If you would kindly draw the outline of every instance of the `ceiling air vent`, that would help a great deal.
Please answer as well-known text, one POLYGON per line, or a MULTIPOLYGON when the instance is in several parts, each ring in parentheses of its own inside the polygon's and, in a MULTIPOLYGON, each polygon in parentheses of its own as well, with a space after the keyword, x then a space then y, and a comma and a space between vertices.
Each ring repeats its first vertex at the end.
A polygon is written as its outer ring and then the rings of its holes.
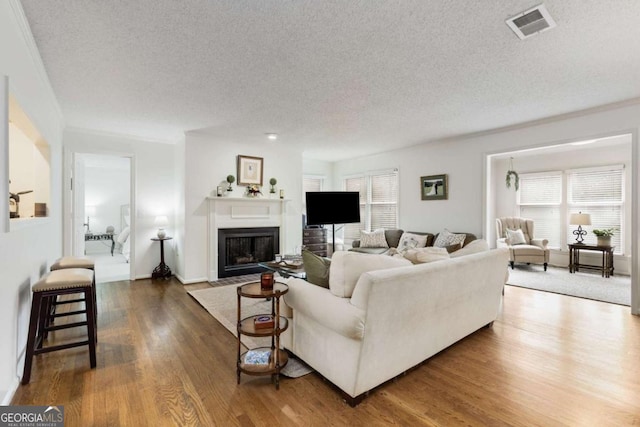
POLYGON ((507 24, 520 39, 524 39, 557 26, 555 22, 547 10, 543 3, 537 6, 507 20, 506 21, 507 24))

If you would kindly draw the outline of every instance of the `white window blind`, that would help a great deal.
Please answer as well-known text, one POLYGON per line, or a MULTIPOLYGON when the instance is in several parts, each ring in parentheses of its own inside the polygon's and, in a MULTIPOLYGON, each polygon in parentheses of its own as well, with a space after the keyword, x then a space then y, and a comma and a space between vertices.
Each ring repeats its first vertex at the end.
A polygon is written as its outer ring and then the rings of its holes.
POLYGON ((358 191, 360 195, 361 222, 357 224, 345 224, 345 240, 360 239, 360 230, 374 230, 380 228, 389 229, 398 227, 398 173, 396 169, 392 171, 373 172, 362 175, 346 178, 344 182, 346 191, 358 191))
POLYGON ((310 192, 317 192, 322 191, 323 183, 324 179, 322 177, 318 177, 304 176, 303 179, 303 193, 310 192))
MULTIPOLYGON (((615 253, 622 253, 622 240, 624 224, 623 220, 624 204, 624 170, 622 165, 600 168, 573 170, 567 172, 568 202, 568 214, 581 212, 590 214, 591 220, 591 225, 582 227, 588 233, 584 237, 584 244, 597 244, 597 237, 592 233, 592 229, 603 229, 614 228, 615 232, 610 244, 616 246, 615 253)), ((576 241, 573 232, 576 226, 569 226, 567 232, 567 242, 576 241)))
POLYGON ((563 231, 562 224, 562 172, 549 172, 547 173, 524 174, 520 175, 520 187, 518 193, 518 201, 520 213, 520 217, 532 219, 534 222, 534 237, 539 238, 545 238, 549 240, 549 246, 558 248, 561 247, 561 240, 563 231))

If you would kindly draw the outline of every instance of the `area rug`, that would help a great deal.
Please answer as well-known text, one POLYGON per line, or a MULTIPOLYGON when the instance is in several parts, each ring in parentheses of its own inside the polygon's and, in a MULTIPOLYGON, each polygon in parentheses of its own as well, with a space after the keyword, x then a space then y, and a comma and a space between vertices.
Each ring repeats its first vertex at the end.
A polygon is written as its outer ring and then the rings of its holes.
MULTIPOLYGON (((188 293, 219 322, 237 338, 237 285, 228 285, 190 291, 188 293)), ((263 299, 242 298, 241 314, 243 318, 254 315, 271 312, 271 302, 263 299)), ((292 378, 300 377, 314 371, 313 369, 297 358, 290 357, 286 366, 282 369, 281 373, 286 376, 292 378)), ((245 347, 250 348, 262 347, 271 345, 271 338, 252 337, 241 335, 241 342, 245 347)))
POLYGON ((549 267, 545 273, 541 265, 516 265, 514 269, 509 268, 509 277, 507 284, 515 286, 572 296, 630 306, 630 294, 631 280, 629 276, 616 275, 609 278, 603 278, 597 273, 583 272, 569 273, 568 268, 549 267))

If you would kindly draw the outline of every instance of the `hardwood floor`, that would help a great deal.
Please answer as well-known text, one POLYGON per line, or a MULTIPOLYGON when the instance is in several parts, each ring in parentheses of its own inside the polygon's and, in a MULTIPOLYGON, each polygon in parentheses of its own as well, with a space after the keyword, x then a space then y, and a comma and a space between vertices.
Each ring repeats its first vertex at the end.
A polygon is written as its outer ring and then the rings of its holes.
MULTIPOLYGON (((174 279, 167 281, 144 280, 98 284, 99 326, 98 367, 91 371, 86 347, 39 355, 34 360, 31 383, 18 389, 13 405, 65 405, 66 426, 100 426, 229 425, 252 426, 297 425, 476 425, 481 426, 640 425, 640 318, 632 315, 627 307, 507 286, 502 313, 492 327, 482 329, 400 377, 376 389, 355 409, 344 403, 334 388, 315 373, 296 379, 283 378, 278 392, 267 378, 243 376, 240 386, 235 383, 235 338, 187 294, 187 290, 209 285, 182 286, 174 279)), ((49 339, 62 340, 81 333, 68 330, 53 333, 49 339)))

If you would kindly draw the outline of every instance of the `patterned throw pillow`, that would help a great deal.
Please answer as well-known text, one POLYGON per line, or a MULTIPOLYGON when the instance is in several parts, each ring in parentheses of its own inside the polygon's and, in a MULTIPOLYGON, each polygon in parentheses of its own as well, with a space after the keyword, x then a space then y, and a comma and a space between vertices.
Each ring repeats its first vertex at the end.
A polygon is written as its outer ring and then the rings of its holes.
POLYGON ((523 232, 521 229, 511 230, 512 229, 507 229, 506 231, 506 235, 509 240, 511 245, 519 245, 526 244, 527 242, 523 232))
POLYGON ((457 234, 451 233, 446 229, 440 233, 434 243, 434 247, 440 247, 445 248, 449 246, 456 245, 462 245, 466 237, 466 234, 457 234))
POLYGON ((416 248, 420 248, 425 247, 427 242, 428 236, 426 235, 420 235, 412 233, 404 232, 399 242, 398 247, 399 252, 403 252, 409 249, 416 248))
POLYGON ((384 229, 378 229, 371 232, 361 230, 360 234, 361 240, 360 246, 363 248, 387 248, 389 247, 385 238, 384 229))

